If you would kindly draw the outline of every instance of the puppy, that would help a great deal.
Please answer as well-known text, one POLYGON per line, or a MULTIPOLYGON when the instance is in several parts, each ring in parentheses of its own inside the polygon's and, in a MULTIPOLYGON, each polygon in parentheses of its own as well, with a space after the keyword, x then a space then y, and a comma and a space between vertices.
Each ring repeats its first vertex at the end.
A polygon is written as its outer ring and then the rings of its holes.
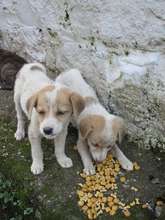
POLYGON ((75 69, 63 73, 57 77, 56 82, 62 83, 70 88, 74 91, 82 95, 84 99, 85 106, 79 115, 75 118, 77 126, 79 130, 79 137, 77 145, 78 151, 81 157, 84 167, 84 172, 89 175, 95 174, 95 168, 92 162, 92 159, 96 161, 103 161, 106 157, 108 152, 111 151, 113 155, 118 159, 122 167, 127 170, 133 170, 133 165, 131 161, 127 159, 125 155, 121 151, 116 143, 120 144, 124 135, 125 131, 125 127, 123 119, 107 112, 107 110, 100 104, 96 95, 94 91, 85 81, 82 77, 79 71, 75 69))
POLYGON ((41 147, 41 138, 42 136, 48 139, 54 139, 55 147, 55 153, 58 163, 63 167, 72 167, 72 160, 66 156, 65 151, 65 141, 67 133, 67 128, 71 118, 72 114, 77 115, 82 110, 84 103, 82 97, 65 86, 59 83, 53 83, 46 74, 46 70, 44 66, 38 63, 34 63, 30 64, 25 64, 18 73, 17 78, 15 84, 14 95, 14 99, 17 116, 17 130, 15 134, 15 139, 20 140, 25 136, 24 126, 23 111, 30 121, 28 132, 29 140, 31 144, 32 160, 33 160, 31 170, 33 174, 38 174, 42 172, 44 168, 43 159, 43 153, 41 147))

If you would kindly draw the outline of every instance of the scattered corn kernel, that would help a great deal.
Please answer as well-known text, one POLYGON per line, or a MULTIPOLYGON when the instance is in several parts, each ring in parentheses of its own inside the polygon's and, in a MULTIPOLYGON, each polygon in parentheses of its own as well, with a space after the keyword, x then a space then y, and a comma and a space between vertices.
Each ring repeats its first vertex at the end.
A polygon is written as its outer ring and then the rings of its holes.
POLYGON ((124 215, 127 217, 129 217, 131 214, 129 210, 127 209, 125 210, 123 210, 124 215))
POLYGON ((127 209, 130 209, 131 208, 130 205, 128 205, 124 207, 127 209))
POLYGON ((118 204, 119 203, 119 199, 118 198, 114 198, 114 203, 118 204))
POLYGON ((125 206, 125 203, 121 202, 119 202, 119 205, 123 207, 125 206))
POLYGON ((106 203, 107 202, 107 198, 105 197, 103 197, 102 200, 103 203, 106 203))
POLYGON ((111 209, 108 207, 106 207, 105 210, 106 212, 110 212, 111 209))
POLYGON ((88 193, 88 198, 92 198, 93 194, 92 196, 92 193, 88 193))
POLYGON ((120 176, 120 180, 123 184, 126 180, 126 179, 123 175, 121 178, 120 176))
POLYGON ((112 202, 114 198, 110 196, 107 198, 108 202, 112 202))
POLYGON ((135 202, 138 206, 140 203, 139 198, 135 198, 135 202))
POLYGON ((132 185, 131 190, 132 190, 136 192, 139 190, 135 187, 133 186, 132 185))
POLYGON ((134 170, 140 170, 140 166, 136 163, 138 162, 134 162, 133 164, 134 168, 134 170))
POLYGON ((109 202, 108 203, 109 207, 111 207, 115 204, 113 203, 115 202, 111 201, 109 202))
POLYGON ((85 204, 82 208, 82 209, 84 212, 88 210, 88 206, 86 205, 85 204))
POLYGON ((83 191, 77 191, 77 195, 78 193, 79 197, 81 197, 85 194, 84 193, 83 191))
POLYGON ((130 203, 130 206, 135 206, 136 202, 135 204, 135 201, 134 201, 130 203))
POLYGON ((111 193, 111 195, 114 199, 115 198, 117 197, 116 194, 116 193, 111 193))
POLYGON ((78 203, 78 204, 81 208, 84 204, 84 201, 81 201, 81 199, 78 203))
POLYGON ((110 210, 109 214, 111 215, 111 216, 116 214, 116 211, 114 210, 110 210))
POLYGON ((118 207, 117 205, 113 205, 112 208, 112 210, 117 211, 118 207))
POLYGON ((120 168, 119 167, 115 167, 115 171, 118 172, 120 171, 120 168))
POLYGON ((158 200, 156 203, 157 206, 163 206, 164 203, 162 202, 164 201, 158 200))
POLYGON ((142 205, 142 208, 145 208, 143 209, 148 208, 148 203, 146 203, 142 205))

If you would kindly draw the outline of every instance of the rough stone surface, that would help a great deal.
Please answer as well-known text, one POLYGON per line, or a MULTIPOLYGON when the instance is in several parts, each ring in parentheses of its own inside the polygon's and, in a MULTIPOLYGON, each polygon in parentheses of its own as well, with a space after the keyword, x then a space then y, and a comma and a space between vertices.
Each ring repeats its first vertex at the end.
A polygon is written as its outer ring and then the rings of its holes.
POLYGON ((87 80, 96 90, 102 102, 106 107, 114 112, 123 116, 128 123, 129 132, 134 141, 137 141, 140 146, 148 148, 153 147, 165 148, 165 139, 164 135, 165 129, 165 57, 165 0, 134 0, 117 1, 109 0, 55 0, 46 1, 40 0, 24 0, 20 1, 16 0, 1 0, 0 5, 1 47, 14 51, 23 56, 30 61, 36 60, 45 63, 50 71, 58 69, 59 71, 73 67, 76 67, 80 69, 87 80))

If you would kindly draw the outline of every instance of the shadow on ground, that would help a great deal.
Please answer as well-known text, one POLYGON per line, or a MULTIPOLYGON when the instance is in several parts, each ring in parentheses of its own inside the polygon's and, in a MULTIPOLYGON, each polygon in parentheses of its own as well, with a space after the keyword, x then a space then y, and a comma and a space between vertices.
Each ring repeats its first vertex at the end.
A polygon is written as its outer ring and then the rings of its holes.
MULTIPOLYGON (((30 173, 31 157, 30 150, 30 146, 27 138, 20 142, 15 141, 14 134, 16 128, 14 108, 13 105, 12 92, 0 91, 0 143, 0 172, 15 183, 22 194, 26 196, 34 206, 36 219, 51 220, 83 220, 87 219, 80 210, 77 204, 77 198, 76 194, 77 184, 83 181, 77 173, 82 171, 82 166, 81 161, 77 152, 73 147, 76 143, 77 136, 76 131, 72 128, 69 129, 69 133, 66 144, 67 154, 72 158, 74 166, 68 169, 64 169, 59 166, 53 154, 53 143, 50 141, 43 141, 43 145, 45 165, 45 170, 41 175, 35 176, 30 173)), ((165 162, 164 164, 165 155, 162 153, 150 151, 138 148, 132 143, 126 141, 123 145, 123 150, 132 161, 137 161, 141 168, 139 171, 131 172, 122 171, 127 179, 126 184, 120 185, 118 193, 120 197, 123 201, 127 202, 131 201, 135 198, 139 198, 143 203, 147 202, 151 205, 151 210, 147 209, 142 209, 140 206, 131 210, 132 215, 128 219, 135 220, 150 220, 155 219, 154 208, 155 201, 158 197, 165 198, 165 176, 164 172, 165 168, 165 162), (131 185, 139 189, 137 192, 130 191, 131 185)), ((103 215, 98 218, 100 220, 112 219, 117 220, 122 220, 126 218, 120 213, 112 217, 103 215)), ((165 215, 158 219, 165 219, 165 215)))

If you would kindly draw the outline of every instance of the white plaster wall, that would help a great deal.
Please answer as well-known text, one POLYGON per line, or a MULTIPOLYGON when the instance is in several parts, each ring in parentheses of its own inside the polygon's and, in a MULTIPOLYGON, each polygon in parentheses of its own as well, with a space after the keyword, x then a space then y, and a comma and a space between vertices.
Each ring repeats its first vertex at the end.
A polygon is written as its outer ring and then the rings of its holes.
POLYGON ((0 41, 1 47, 14 51, 23 56, 30 61, 36 60, 45 63, 50 71, 57 69, 62 70, 74 67, 79 68, 89 83, 96 89, 100 99, 106 107, 123 116, 128 123, 129 131, 133 140, 138 140, 139 145, 157 147, 161 148, 165 147, 165 86, 165 0, 127 0, 123 1, 119 0, 34 0, 0 0, 0 25, 1 37, 0 41))

